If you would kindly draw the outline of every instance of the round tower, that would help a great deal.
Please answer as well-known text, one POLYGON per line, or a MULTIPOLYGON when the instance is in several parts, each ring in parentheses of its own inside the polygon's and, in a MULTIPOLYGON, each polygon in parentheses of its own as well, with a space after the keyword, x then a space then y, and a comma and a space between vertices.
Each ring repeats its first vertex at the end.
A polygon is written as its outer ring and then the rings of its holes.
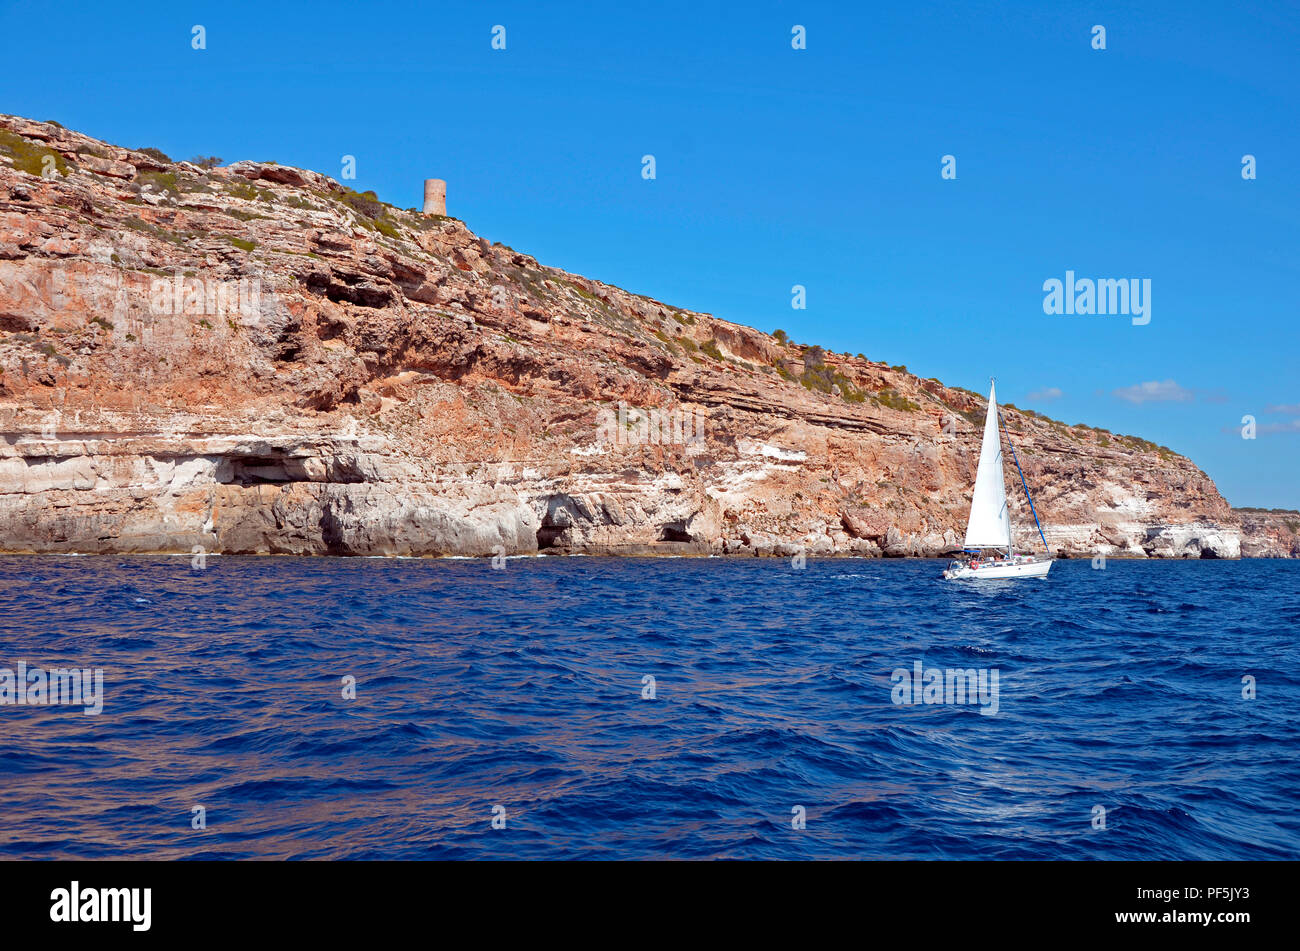
POLYGON ((426 179, 424 183, 424 197, 423 214, 446 216, 446 181, 439 179, 426 179))

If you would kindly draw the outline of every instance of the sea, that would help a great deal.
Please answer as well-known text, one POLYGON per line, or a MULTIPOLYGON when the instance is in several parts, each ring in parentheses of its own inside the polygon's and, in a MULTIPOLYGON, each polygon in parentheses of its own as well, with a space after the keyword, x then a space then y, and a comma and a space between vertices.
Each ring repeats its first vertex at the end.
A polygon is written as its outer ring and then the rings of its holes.
POLYGON ((454 560, 284 557, 4 556, 0 570, 0 858, 43 859, 1294 859, 1300 856, 1300 647, 1300 561, 1058 561, 1046 580, 942 581, 940 560, 773 559, 552 557, 454 560), (85 671, 80 695, 66 674, 85 671))

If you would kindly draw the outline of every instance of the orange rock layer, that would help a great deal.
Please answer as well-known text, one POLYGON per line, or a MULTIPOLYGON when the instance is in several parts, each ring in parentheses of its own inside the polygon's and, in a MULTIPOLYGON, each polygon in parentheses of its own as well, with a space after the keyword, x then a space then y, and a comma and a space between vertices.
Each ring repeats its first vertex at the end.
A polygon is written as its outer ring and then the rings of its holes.
MULTIPOLYGON (((977 460, 984 398, 871 360, 790 344, 750 328, 666 304, 557 269, 475 235, 459 220, 398 210, 314 172, 251 161, 209 169, 107 144, 51 124, 0 116, 0 510, 0 550, 26 552, 187 552, 428 555, 538 552, 936 555, 959 549, 977 460)), ((1052 550, 1071 555, 1238 557, 1241 523, 1205 474, 1184 457, 1142 441, 1003 408, 1052 550)), ((1019 491, 1012 504, 1019 543, 1042 548, 1019 491)))

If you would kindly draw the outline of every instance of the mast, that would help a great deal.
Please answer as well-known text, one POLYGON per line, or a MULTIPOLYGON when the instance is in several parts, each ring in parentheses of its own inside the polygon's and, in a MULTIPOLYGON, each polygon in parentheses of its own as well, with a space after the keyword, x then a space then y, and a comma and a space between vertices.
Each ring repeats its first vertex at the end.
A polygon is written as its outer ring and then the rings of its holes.
MULTIPOLYGON (((1011 508, 1009 504, 1006 508, 1006 557, 1011 557, 1011 544, 1015 538, 1015 522, 1011 516, 1011 508)), ((1002 416, 1002 408, 997 406, 998 438, 1006 437, 1006 442, 1011 451, 1011 455, 1015 456, 1015 447, 1011 445, 1011 435, 1006 428, 1006 421, 1002 416)), ((993 377, 988 377, 989 386, 993 386, 993 377)), ((1006 479, 1005 465, 1002 478, 1006 479)))
MULTIPOLYGON (((1013 554, 1014 522, 1008 505, 1007 509, 1008 537, 1007 556, 1009 560, 1013 554)), ((1012 451, 1014 458, 1014 448, 1011 444, 1010 435, 1001 412, 1000 407, 996 408, 999 425, 999 430, 1000 436, 1005 435, 1007 445, 1012 451)), ((991 378, 991 387, 994 382, 994 378, 991 378)), ((1002 477, 1005 479, 1005 472, 1002 477)))
MULTIPOLYGON (((1050 548, 1047 543, 1028 489, 1027 484, 1010 438, 1009 429, 1006 434, 1008 445, 1010 449, 1028 501, 1034 518, 1035 524, 1040 533, 1040 538, 1043 542, 1045 550, 1050 556, 1050 548)), ((999 420, 1004 430, 1006 430, 1005 422, 999 410, 999 420)))

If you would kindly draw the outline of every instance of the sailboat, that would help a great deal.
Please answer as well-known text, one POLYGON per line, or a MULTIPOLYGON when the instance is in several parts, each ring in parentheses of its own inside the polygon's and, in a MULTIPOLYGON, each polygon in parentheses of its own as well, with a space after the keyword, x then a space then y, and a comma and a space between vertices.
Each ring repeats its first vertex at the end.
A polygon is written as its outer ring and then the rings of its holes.
MULTIPOLYGON (((1013 550, 1011 524, 1007 501, 1000 434, 1000 415, 996 401, 995 382, 991 380, 981 451, 964 543, 964 554, 952 562, 943 573, 944 579, 1003 579, 1047 576, 1052 563, 1050 551, 1043 555, 1018 554, 1013 550)), ((1012 454, 1045 549, 1048 547, 1012 446, 1012 454)))

